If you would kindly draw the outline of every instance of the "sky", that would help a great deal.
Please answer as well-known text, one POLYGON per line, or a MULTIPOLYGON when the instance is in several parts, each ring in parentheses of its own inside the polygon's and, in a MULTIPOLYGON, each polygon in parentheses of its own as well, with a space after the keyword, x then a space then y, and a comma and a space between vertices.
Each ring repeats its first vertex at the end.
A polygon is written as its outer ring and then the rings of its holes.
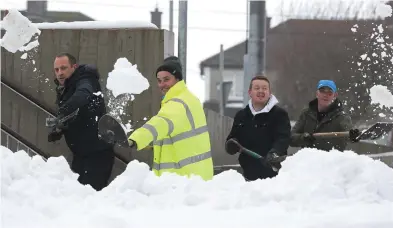
MULTIPOLYGON (((245 40, 247 35, 247 0, 188 0, 187 61, 187 85, 190 89, 201 101, 205 101, 204 92, 204 83, 200 76, 199 63, 205 59, 219 52, 221 43, 227 49, 245 40)), ((150 21, 150 12, 154 10, 157 5, 162 13, 162 29, 169 29, 169 0, 114 0, 110 1, 98 0, 48 0, 48 10, 53 11, 79 11, 91 17, 96 20, 111 21, 124 20, 135 20, 150 21)), ((340 1, 349 4, 364 2, 364 0, 312 0, 308 1, 296 0, 272 0, 267 2, 267 11, 269 17, 273 17, 272 26, 280 22, 283 18, 290 17, 303 17, 310 15, 310 11, 315 10, 315 6, 310 6, 309 2, 325 4, 331 11, 337 11, 331 6, 338 5, 332 2, 340 1), (303 2, 297 7, 302 9, 294 12, 293 2, 303 2)), ((24 10, 26 7, 26 0, 1 0, 1 9, 13 8, 24 10)), ((175 55, 177 55, 177 45, 178 1, 174 1, 174 13, 175 55)), ((368 2, 374 2, 377 0, 368 0, 368 2)))
MULTIPOLYGON (((233 0, 231 5, 223 4, 223 0, 193 0, 188 2, 188 12, 187 67, 187 84, 190 89, 200 100, 204 101, 204 83, 200 78, 199 63, 203 60, 219 52, 222 43, 225 49, 242 41, 246 38, 246 9, 247 5, 245 0, 233 0)), ((79 11, 91 17, 96 20, 113 21, 120 20, 135 20, 150 21, 150 11, 153 11, 157 4, 160 11, 162 11, 162 28, 169 30, 169 0, 115 0, 111 1, 89 0, 48 0, 48 10, 55 11, 79 11)), ((13 7, 22 10, 26 8, 26 0, 1 0, 1 8, 6 8, 13 7)), ((178 1, 174 1, 174 8, 175 55, 177 55, 177 40, 178 8, 178 1)))

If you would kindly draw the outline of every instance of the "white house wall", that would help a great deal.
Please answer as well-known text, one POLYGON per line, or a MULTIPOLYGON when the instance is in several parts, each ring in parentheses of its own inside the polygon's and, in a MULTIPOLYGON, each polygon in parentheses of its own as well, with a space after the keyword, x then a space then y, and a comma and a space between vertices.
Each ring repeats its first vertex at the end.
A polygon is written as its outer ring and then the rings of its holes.
MULTIPOLYGON (((243 80, 244 74, 243 69, 225 69, 224 72, 224 81, 230 81, 234 84, 232 84, 232 88, 229 95, 229 100, 237 100, 242 99, 243 85, 243 80)), ((220 77, 219 70, 216 68, 206 68, 205 70, 205 74, 206 96, 206 100, 219 100, 217 86, 219 82, 220 77)))

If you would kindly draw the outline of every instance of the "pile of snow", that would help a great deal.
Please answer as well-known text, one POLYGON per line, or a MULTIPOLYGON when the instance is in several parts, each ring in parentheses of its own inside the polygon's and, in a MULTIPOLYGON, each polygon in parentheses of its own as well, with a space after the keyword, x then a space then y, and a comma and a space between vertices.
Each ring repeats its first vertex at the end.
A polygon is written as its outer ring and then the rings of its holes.
POLYGON ((106 84, 107 89, 111 90, 115 98, 122 94, 140 94, 149 87, 149 83, 147 79, 137 70, 137 64, 133 65, 125 58, 119 58, 114 65, 114 71, 109 72, 107 82, 107 86, 106 84))
POLYGON ((36 34, 40 35, 41 31, 27 18, 21 14, 18 10, 14 9, 10 9, 7 14, 4 18, 1 24, 2 28, 7 31, 6 32, 0 41, 1 46, 2 46, 8 51, 14 53, 18 50, 21 51, 28 51, 35 47, 39 45, 38 40, 38 35, 35 40, 29 43, 34 35, 36 34), (24 46, 27 42, 28 44, 24 46))
POLYGON ((393 205, 393 170, 379 161, 350 152, 343 153, 336 151, 324 152, 313 149, 304 149, 285 161, 282 169, 276 178, 251 182, 245 182, 241 175, 232 170, 221 173, 212 180, 207 182, 195 177, 190 179, 172 174, 165 174, 160 177, 154 175, 146 164, 135 161, 129 163, 125 172, 114 180, 111 185, 99 192, 95 192, 90 186, 79 185, 76 180, 77 176, 69 171, 66 161, 61 158, 49 158, 46 163, 37 157, 30 159, 26 153, 21 151, 14 154, 2 146, 1 151, 2 168, 1 183, 2 215, 4 227, 114 227, 118 228, 135 227, 279 227, 304 228, 308 227, 329 228, 370 227, 387 228, 393 227, 392 209, 393 205))
POLYGON ((393 95, 388 89, 386 86, 378 85, 374 85, 370 90, 371 103, 374 104, 379 104, 380 106, 384 106, 388 108, 393 108, 393 95))
MULTIPOLYGON (((139 94, 148 89, 149 87, 149 83, 147 79, 138 71, 136 63, 135 66, 126 59, 128 58, 119 58, 114 65, 113 71, 109 72, 107 81, 106 88, 112 92, 113 97, 109 95, 108 104, 110 111, 111 116, 115 117, 121 122, 120 116, 126 114, 124 109, 129 102, 134 100, 134 94, 139 94)), ((122 123, 122 128, 127 132, 129 132, 133 129, 130 123, 122 123)))

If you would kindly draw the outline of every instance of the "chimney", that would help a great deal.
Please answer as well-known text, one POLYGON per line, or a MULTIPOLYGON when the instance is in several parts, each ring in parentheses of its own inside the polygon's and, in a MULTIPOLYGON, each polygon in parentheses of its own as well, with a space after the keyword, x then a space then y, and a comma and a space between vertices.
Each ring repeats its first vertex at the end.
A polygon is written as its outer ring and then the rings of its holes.
POLYGON ((47 10, 47 2, 46 0, 38 1, 32 1, 28 0, 27 3, 27 12, 30 14, 36 15, 43 16, 46 14, 47 10))
POLYGON ((156 6, 155 11, 152 11, 151 14, 151 23, 155 24, 160 30, 161 28, 161 18, 162 12, 158 11, 158 9, 156 6))
POLYGON ((271 19, 273 18, 269 17, 266 17, 266 30, 269 30, 271 25, 271 19))

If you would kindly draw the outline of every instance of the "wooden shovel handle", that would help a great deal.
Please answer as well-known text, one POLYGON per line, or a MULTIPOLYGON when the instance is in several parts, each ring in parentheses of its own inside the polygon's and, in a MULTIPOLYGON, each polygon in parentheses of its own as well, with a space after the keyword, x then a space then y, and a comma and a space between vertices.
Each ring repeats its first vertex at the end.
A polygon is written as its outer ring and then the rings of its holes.
POLYGON ((317 133, 311 134, 315 137, 326 138, 324 137, 329 138, 334 138, 349 137, 349 131, 345 132, 327 132, 317 133))

